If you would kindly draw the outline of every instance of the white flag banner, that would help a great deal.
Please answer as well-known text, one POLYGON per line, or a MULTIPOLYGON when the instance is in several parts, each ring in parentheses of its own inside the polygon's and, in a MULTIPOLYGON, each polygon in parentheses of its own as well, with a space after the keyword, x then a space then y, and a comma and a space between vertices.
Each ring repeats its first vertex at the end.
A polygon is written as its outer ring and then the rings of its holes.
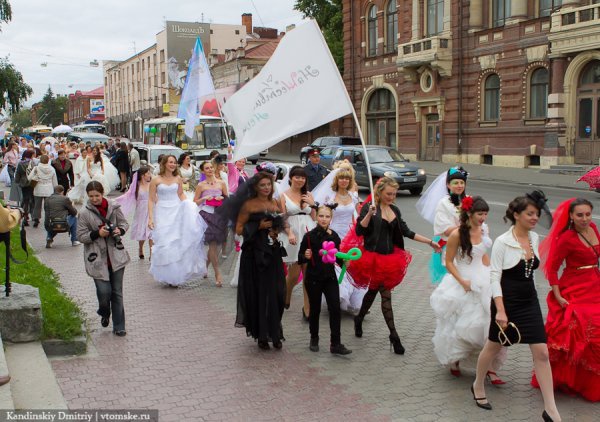
POLYGON ((344 84, 326 43, 316 22, 311 20, 286 34, 280 42, 276 50, 261 72, 230 98, 222 108, 229 124, 234 127, 237 138, 234 154, 234 160, 255 154, 293 135, 309 130, 346 115, 353 113, 353 108, 344 84))
POLYGON ((204 103, 200 100, 205 98, 208 94, 214 96, 215 90, 200 38, 198 37, 189 63, 188 72, 183 90, 181 96, 178 112, 178 117, 185 120, 185 133, 188 137, 193 138, 195 126, 199 124, 199 104, 204 103))

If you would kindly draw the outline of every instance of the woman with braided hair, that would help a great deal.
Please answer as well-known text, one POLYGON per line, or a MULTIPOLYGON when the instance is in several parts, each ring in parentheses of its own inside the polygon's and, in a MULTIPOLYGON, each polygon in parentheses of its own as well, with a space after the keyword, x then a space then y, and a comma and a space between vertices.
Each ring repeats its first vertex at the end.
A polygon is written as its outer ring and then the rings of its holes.
MULTIPOLYGON (((436 356, 441 364, 450 367, 450 371, 453 376, 460 376, 459 362, 473 355, 475 359, 485 343, 488 335, 491 297, 489 258, 487 251, 492 245, 491 239, 483 232, 482 227, 487 218, 489 207, 484 198, 467 196, 462 199, 459 218, 459 227, 449 235, 446 250, 446 267, 448 272, 431 295, 430 303, 436 316, 436 330, 432 340, 436 356)), ((501 352, 487 375, 495 375, 495 371, 506 354, 501 352)), ((492 384, 504 384, 501 380, 494 378, 492 384)))

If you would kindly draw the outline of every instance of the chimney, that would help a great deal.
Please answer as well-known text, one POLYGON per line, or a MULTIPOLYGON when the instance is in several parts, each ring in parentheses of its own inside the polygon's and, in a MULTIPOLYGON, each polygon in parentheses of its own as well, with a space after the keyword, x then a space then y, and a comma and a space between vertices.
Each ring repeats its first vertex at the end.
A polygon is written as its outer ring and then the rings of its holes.
POLYGON ((253 31, 252 13, 245 13, 243 14, 242 15, 242 23, 246 28, 246 30, 247 34, 251 34, 253 31))

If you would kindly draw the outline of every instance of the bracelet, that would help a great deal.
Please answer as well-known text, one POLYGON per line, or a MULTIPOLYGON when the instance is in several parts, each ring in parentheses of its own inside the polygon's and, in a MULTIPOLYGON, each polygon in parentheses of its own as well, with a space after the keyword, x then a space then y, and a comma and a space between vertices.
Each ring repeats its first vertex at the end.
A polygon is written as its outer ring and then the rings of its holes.
POLYGON ((433 246, 433 240, 430 240, 429 242, 429 246, 433 246))

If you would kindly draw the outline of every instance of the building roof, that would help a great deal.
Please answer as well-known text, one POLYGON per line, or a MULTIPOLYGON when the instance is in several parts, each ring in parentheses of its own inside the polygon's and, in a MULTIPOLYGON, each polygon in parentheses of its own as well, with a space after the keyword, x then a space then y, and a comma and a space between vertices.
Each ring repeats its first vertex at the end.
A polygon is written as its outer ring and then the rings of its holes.
POLYGON ((280 39, 269 41, 258 45, 249 49, 247 48, 245 52, 245 58, 269 59, 272 55, 277 47, 280 39))
POLYGON ((86 92, 82 92, 81 95, 84 96, 104 96, 104 87, 102 86, 99 87, 93 90, 86 92))

